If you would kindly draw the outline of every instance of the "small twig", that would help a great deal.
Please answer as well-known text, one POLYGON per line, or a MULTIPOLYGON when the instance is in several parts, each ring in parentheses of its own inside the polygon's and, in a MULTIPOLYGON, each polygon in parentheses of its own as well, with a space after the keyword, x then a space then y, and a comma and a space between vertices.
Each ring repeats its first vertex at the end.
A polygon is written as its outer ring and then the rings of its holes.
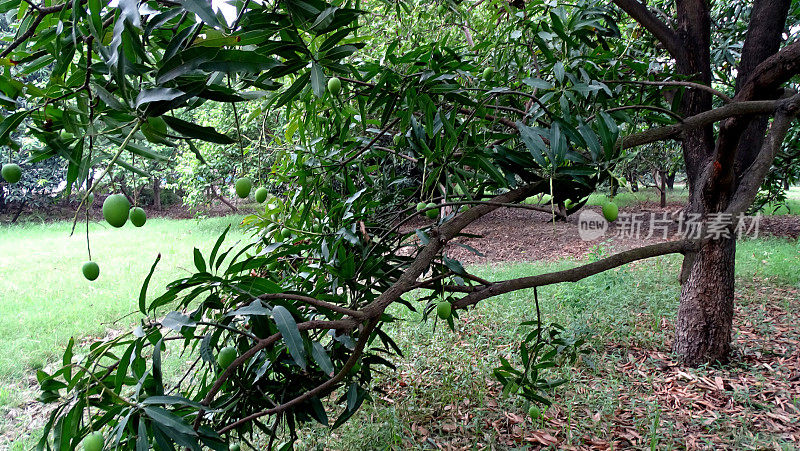
POLYGON ((647 81, 625 80, 603 80, 602 83, 608 84, 612 84, 616 83, 621 84, 635 84, 642 85, 665 86, 679 86, 693 88, 705 91, 713 94, 721 98, 727 103, 731 102, 732 98, 721 92, 709 86, 697 83, 685 81, 647 81))
POLYGON ((118 150, 101 174, 84 195, 79 205, 73 220, 72 230, 70 236, 74 233, 75 228, 79 211, 88 198, 99 184, 100 181, 106 176, 113 166, 118 160, 132 138, 139 129, 141 125, 141 121, 137 120, 134 126, 119 147, 118 150))

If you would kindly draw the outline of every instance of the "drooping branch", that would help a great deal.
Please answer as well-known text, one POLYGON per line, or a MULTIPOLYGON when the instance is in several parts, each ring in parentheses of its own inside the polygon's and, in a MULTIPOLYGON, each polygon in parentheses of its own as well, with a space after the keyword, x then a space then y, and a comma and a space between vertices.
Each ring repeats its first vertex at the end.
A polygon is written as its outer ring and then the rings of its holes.
POLYGON ((313 389, 275 407, 255 413, 240 419, 220 429, 218 433, 222 434, 263 416, 281 413, 318 395, 322 395, 335 388, 336 384, 345 378, 350 371, 355 365, 363 352, 365 346, 372 332, 379 322, 378 317, 371 320, 362 330, 355 348, 343 367, 336 375, 313 389))
POLYGON ((637 0, 611 0, 637 22, 653 34, 653 36, 661 42, 667 50, 676 60, 682 58, 684 53, 684 49, 675 31, 666 24, 660 20, 648 9, 646 5, 637 0))
POLYGON ((676 253, 685 253, 697 248, 697 241, 683 240, 655 244, 621 252, 612 256, 578 267, 556 272, 514 279, 493 283, 453 302, 453 308, 463 308, 495 296, 523 289, 549 285, 564 282, 575 282, 593 275, 636 261, 653 257, 676 253))
MULTIPOLYGON (((226 381, 238 367, 242 365, 260 351, 270 346, 281 338, 281 333, 276 333, 268 337, 258 340, 257 344, 235 359, 220 375, 217 379, 214 384, 201 402, 202 406, 209 406, 226 381)), ((319 329, 334 330, 351 329, 355 327, 360 323, 356 320, 346 319, 345 320, 329 321, 323 321, 315 320, 303 322, 297 325, 299 331, 319 329)), ((204 409, 200 409, 195 420, 194 427, 197 430, 202 422, 205 411, 204 409)))
POLYGON ((275 293, 273 294, 264 294, 259 296, 259 299, 266 300, 278 299, 299 301, 319 308, 323 308, 355 318, 361 318, 364 316, 361 312, 350 309, 331 303, 306 296, 282 293, 275 293))
POLYGON ((15 49, 35 34, 36 30, 43 20, 48 15, 62 11, 71 1, 63 4, 47 7, 36 7, 32 9, 37 10, 37 16, 34 18, 29 27, 24 33, 13 40, 0 54, 0 58, 3 58, 7 56, 15 49))
POLYGON ((754 69, 752 73, 733 99, 742 101, 762 99, 762 95, 769 95, 794 76, 800 73, 800 40, 788 45, 770 57, 765 60, 754 69))
POLYGON ((672 80, 666 81, 648 81, 626 80, 604 80, 601 82, 608 84, 632 84, 648 86, 671 86, 692 88, 708 92, 720 98, 727 103, 732 101, 731 97, 709 86, 699 83, 684 81, 676 81, 672 80))
POLYGON ((728 207, 725 212, 735 215, 745 211, 753 202, 763 181, 772 165, 775 157, 781 147, 792 121, 800 114, 800 94, 796 94, 782 105, 777 111, 760 151, 753 162, 744 173, 742 181, 728 207))
POLYGON ((3 58, 9 55, 16 48, 23 43, 33 35, 40 24, 46 15, 40 11, 31 23, 28 29, 23 34, 18 37, 7 46, 0 54, 0 58, 3 58))
POLYGON ((759 114, 772 114, 781 103, 776 100, 733 102, 718 108, 710 110, 685 118, 682 122, 667 126, 653 128, 618 139, 618 144, 623 149, 631 148, 650 143, 664 140, 677 138, 684 131, 709 125, 727 118, 737 116, 759 114))
MULTIPOLYGON (((395 302, 415 285, 419 276, 423 274, 446 244, 471 223, 500 207, 489 203, 483 203, 467 210, 454 218, 437 229, 432 230, 430 234, 430 240, 417 255, 411 264, 395 283, 362 310, 369 317, 379 316, 390 305, 395 302)), ((531 183, 494 197, 490 201, 495 204, 516 203, 534 194, 540 183, 531 183)))
MULTIPOLYGON (((665 114, 672 117, 677 120, 682 121, 684 117, 668 109, 655 106, 647 105, 626 105, 605 110, 606 113, 628 110, 645 110, 657 112, 665 114)), ((586 118, 587 122, 595 118, 595 114, 586 118)))

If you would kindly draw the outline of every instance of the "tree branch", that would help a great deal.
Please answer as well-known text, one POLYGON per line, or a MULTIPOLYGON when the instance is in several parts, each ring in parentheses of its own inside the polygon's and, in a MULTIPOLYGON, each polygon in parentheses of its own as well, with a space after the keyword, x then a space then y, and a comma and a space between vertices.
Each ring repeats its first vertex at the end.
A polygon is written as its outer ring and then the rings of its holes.
MULTIPOLYGON (((222 387, 224 383, 237 368, 255 355, 259 351, 268 347, 276 342, 281 337, 281 333, 276 333, 268 337, 260 340, 259 339, 258 343, 236 359, 223 371, 205 397, 200 403, 204 406, 209 406, 217 393, 222 387)), ((327 329, 339 330, 352 328, 358 326, 358 321, 354 320, 322 321, 313 320, 297 324, 298 330, 327 329)), ((195 420, 194 427, 196 431, 201 424, 205 410, 200 409, 195 420)))
POLYGON ((684 81, 648 81, 626 80, 604 80, 601 82, 608 84, 631 84, 642 85, 665 86, 676 86, 694 88, 708 92, 720 98, 727 103, 731 102, 732 98, 725 94, 709 86, 699 83, 684 81))
POLYGON ((772 100, 733 102, 718 108, 710 110, 685 118, 681 123, 650 129, 619 139, 618 144, 624 149, 635 147, 645 144, 663 140, 676 138, 684 131, 705 126, 733 116, 773 113, 780 104, 780 101, 772 100))
POLYGON ((331 303, 306 296, 281 293, 275 293, 273 294, 264 294, 258 297, 259 299, 266 300, 279 299, 292 300, 306 303, 314 306, 318 308, 323 308, 358 319, 363 318, 363 313, 358 311, 353 310, 331 303))
POLYGON ((670 54, 677 60, 683 58, 684 50, 676 33, 666 24, 660 20, 648 9, 646 5, 636 0, 611 0, 637 22, 648 30, 657 39, 662 43, 670 54))
POLYGON ((696 248, 698 242, 687 240, 660 243, 622 252, 598 261, 566 270, 498 282, 474 292, 452 303, 454 308, 464 308, 491 297, 523 289, 565 282, 576 282, 587 277, 639 260, 674 253, 685 253, 696 248))
POLYGON ((359 339, 353 352, 343 367, 334 377, 314 388, 290 400, 275 407, 259 412, 250 415, 240 419, 224 427, 217 432, 223 434, 243 424, 264 416, 283 412, 288 409, 294 406, 302 403, 315 396, 323 394, 334 388, 337 383, 344 379, 354 366, 361 355, 370 335, 379 321, 377 317, 368 323, 361 332, 359 339))
POLYGON ((34 19, 29 28, 23 34, 18 37, 7 46, 0 54, 0 58, 3 58, 10 54, 13 50, 23 43, 34 34, 39 25, 42 21, 46 15, 40 9, 38 13, 34 19))
POLYGON ((742 176, 740 184, 725 212, 735 215, 748 209, 752 203, 759 190, 764 179, 771 167, 775 156, 780 149, 791 124, 800 112, 800 94, 796 94, 784 102, 778 109, 760 151, 755 159, 742 176))
MULTIPOLYGON (((668 109, 655 106, 645 105, 628 105, 626 106, 616 107, 605 110, 606 114, 607 113, 618 111, 631 110, 646 110, 658 112, 668 115, 680 121, 684 120, 682 116, 668 109)), ((587 117, 586 122, 590 121, 595 118, 595 115, 587 117)))
POLYGON ((800 40, 785 47, 770 57, 765 60, 755 68, 734 98, 736 100, 744 101, 749 100, 756 100, 768 96, 776 90, 784 83, 800 72, 800 40))

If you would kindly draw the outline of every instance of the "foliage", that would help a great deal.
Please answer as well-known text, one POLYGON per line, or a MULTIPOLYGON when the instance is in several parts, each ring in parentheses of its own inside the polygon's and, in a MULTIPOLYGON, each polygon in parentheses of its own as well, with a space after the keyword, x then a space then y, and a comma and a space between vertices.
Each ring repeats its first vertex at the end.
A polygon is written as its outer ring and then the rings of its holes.
POLYGON ((53 199, 63 187, 61 186, 66 176, 64 161, 52 159, 39 162, 25 162, 26 158, 33 152, 37 150, 35 140, 23 139, 23 146, 12 159, 0 151, 0 165, 11 162, 20 164, 22 171, 22 178, 16 184, 10 184, 0 179, 0 200, 0 213, 4 210, 9 203, 19 204, 24 202, 28 207, 39 208, 52 203, 53 199))
MULTIPOLYGON (((31 134, 47 145, 31 161, 57 157, 68 162, 67 187, 79 186, 95 164, 107 164, 103 176, 117 166, 147 178, 151 174, 134 163, 134 155, 148 161, 169 160, 167 150, 184 144, 198 161, 211 149, 213 163, 201 173, 183 157, 182 176, 196 179, 195 191, 229 182, 238 174, 263 174, 261 145, 281 148, 263 161, 271 165, 280 196, 245 221, 254 237, 241 251, 226 247, 224 232, 208 255, 194 250, 195 273, 169 284, 166 292, 147 302, 147 290, 157 259, 138 297, 142 323, 134 332, 93 344, 87 356, 75 356, 70 342, 59 369, 38 372, 43 401, 56 403, 39 447, 71 448, 92 431, 103 430, 107 444, 124 449, 189 447, 219 449, 256 431, 269 436, 283 424, 293 439, 298 422, 330 423, 320 400, 331 392, 341 393, 343 406, 331 426, 340 426, 368 399, 373 372, 392 366, 389 356, 400 351, 384 328, 397 319, 386 311, 393 303, 416 309, 401 295, 423 287, 426 317, 442 299, 463 310, 495 284, 474 276, 448 254, 444 244, 462 234, 465 225, 501 206, 512 206, 535 194, 549 194, 552 204, 571 200, 577 210, 614 172, 624 135, 637 132, 643 124, 673 123, 680 105, 680 90, 668 101, 659 89, 630 88, 623 79, 659 80, 669 76, 667 61, 640 63, 644 55, 661 55, 616 9, 584 0, 574 3, 527 2, 522 10, 496 0, 473 10, 447 2, 446 10, 463 30, 466 23, 479 24, 480 32, 455 36, 431 26, 416 38, 416 22, 386 26, 402 35, 394 40, 362 26, 365 3, 288 0, 242 3, 235 19, 222 17, 206 3, 122 0, 114 7, 93 0, 38 8, 27 2, 3 2, 0 11, 18 13, 17 39, 0 54, 19 67, 0 75, 1 104, 16 111, 0 122, 0 144, 15 145, 9 132, 24 119, 32 121, 31 134), (195 361, 176 382, 165 380, 161 361, 165 343, 175 341, 195 361), (239 356, 226 370, 217 366, 214 354, 226 346, 236 347, 239 356), (49 78, 43 83, 26 82, 19 75, 52 64, 49 78), (267 120, 277 111, 284 116, 269 127, 285 126, 282 135, 265 133, 267 120), (413 207, 420 201, 434 202, 428 222, 413 207), (342 92, 335 96, 326 88, 332 75, 342 80, 342 92), (199 107, 216 102, 221 105, 198 114, 199 107), (198 148, 199 141, 225 147, 198 148)), ((526 340, 520 351, 528 356, 519 385, 541 403, 542 380, 527 369, 553 363, 556 355, 542 350, 548 343, 575 359, 580 345, 552 334, 549 342, 526 340)), ((425 6, 403 1, 395 5, 397 16, 426 18, 425 6)), ((515 369, 504 366, 498 375, 512 380, 515 369)), ((667 249, 663 253, 684 251, 674 243, 667 249)))

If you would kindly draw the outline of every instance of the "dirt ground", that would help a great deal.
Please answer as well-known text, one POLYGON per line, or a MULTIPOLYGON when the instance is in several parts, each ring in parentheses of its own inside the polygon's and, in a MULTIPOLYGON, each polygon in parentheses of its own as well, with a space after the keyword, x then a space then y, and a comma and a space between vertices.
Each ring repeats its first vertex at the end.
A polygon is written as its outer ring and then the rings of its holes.
MULTIPOLYGON (((566 221, 552 221, 552 216, 546 213, 524 209, 499 209, 480 219, 465 229, 464 233, 482 236, 478 238, 462 237, 454 242, 467 245, 484 255, 477 255, 474 251, 455 244, 448 246, 448 255, 464 263, 481 263, 511 261, 555 260, 565 258, 579 259, 601 246, 607 250, 620 251, 664 241, 662 230, 657 228, 649 239, 651 213, 658 220, 667 215, 678 214, 683 204, 671 204, 665 208, 645 203, 630 208, 620 209, 620 219, 610 227, 603 237, 585 242, 579 234, 579 222, 580 212, 570 215, 566 221), (643 219, 638 233, 621 223, 626 215, 630 218, 633 213, 643 219)), ((800 216, 761 216, 758 220, 758 236, 772 236, 796 239, 800 236, 800 216)), ((674 221, 669 227, 666 240, 680 239, 678 220, 674 221)), ((408 229, 428 225, 420 221, 411 225, 408 229)), ((586 207, 586 209, 601 214, 600 207, 586 207)), ((748 227, 752 227, 754 218, 750 217, 744 222, 748 227)), ((752 231, 746 236, 752 236, 752 231)))

